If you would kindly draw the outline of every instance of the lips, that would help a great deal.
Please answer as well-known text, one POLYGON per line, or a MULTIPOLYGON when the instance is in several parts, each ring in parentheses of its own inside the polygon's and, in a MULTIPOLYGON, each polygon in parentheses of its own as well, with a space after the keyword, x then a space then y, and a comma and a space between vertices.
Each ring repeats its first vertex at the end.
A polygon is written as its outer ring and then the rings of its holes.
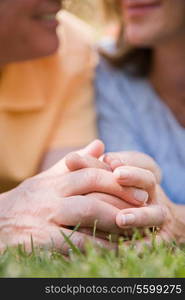
POLYGON ((57 12, 45 12, 41 13, 37 15, 36 14, 33 18, 37 20, 51 20, 56 19, 56 16, 57 12))
POLYGON ((56 29, 59 24, 57 19, 56 16, 58 12, 59 11, 51 12, 46 11, 48 12, 43 12, 38 14, 33 17, 33 21, 40 27, 45 28, 47 30, 51 31, 55 33, 56 31, 56 29))
POLYGON ((125 0, 125 3, 124 3, 127 8, 133 8, 148 7, 159 6, 161 2, 160 0, 125 0))
POLYGON ((125 4, 128 6, 132 7, 134 6, 138 6, 151 5, 158 4, 162 1, 158 0, 125 0, 125 4))
POLYGON ((140 18, 151 15, 152 13, 156 11, 160 8, 162 3, 161 0, 124 0, 123 2, 125 13, 125 17, 130 19, 136 18, 140 18))
POLYGON ((57 0, 57 1, 52 0, 54 1, 52 2, 41 2, 46 5, 41 6, 39 10, 32 16, 32 19, 37 23, 34 23, 38 25, 42 27, 55 32, 58 25, 57 14, 61 9, 61 2, 57 0))

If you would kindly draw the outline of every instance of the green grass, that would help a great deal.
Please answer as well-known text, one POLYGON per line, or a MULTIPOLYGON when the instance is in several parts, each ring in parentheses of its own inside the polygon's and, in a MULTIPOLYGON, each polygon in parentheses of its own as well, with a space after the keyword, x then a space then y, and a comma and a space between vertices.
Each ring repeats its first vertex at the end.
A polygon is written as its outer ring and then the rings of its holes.
POLYGON ((86 248, 86 255, 82 254, 74 248, 69 260, 64 259, 62 255, 55 252, 50 252, 42 250, 38 250, 34 249, 31 254, 26 253, 21 246, 16 249, 7 249, 5 253, 0 256, 0 277, 44 277, 48 278, 59 277, 124 277, 157 277, 185 277, 185 245, 180 248, 173 244, 156 246, 155 242, 152 248, 145 247, 139 254, 138 251, 131 246, 128 248, 124 247, 124 242, 120 243, 120 244, 118 253, 104 249, 95 249, 92 245, 88 244, 86 248))

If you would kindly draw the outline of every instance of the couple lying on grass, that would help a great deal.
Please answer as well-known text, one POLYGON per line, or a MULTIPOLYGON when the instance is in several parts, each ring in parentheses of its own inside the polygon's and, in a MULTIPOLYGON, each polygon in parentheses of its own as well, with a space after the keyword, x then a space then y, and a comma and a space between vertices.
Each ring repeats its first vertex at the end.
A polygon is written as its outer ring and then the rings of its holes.
MULTIPOLYGON (((134 228, 138 228, 143 236, 143 242, 150 245, 150 237, 147 233, 150 228, 155 228, 157 242, 166 241, 185 242, 185 217, 184 196, 184 124, 183 103, 184 53, 185 40, 184 29, 185 4, 181 2, 158 0, 155 8, 137 16, 137 10, 127 1, 112 1, 112 9, 119 14, 120 32, 116 43, 106 44, 100 59, 93 48, 90 37, 91 33, 82 22, 66 12, 61 12, 61 0, 5 0, 0 5, 0 64, 1 68, 0 87, 0 133, 1 137, 0 158, 0 248, 2 252, 8 246, 24 244, 27 250, 31 249, 32 240, 35 246, 55 249, 68 256, 69 247, 60 231, 69 237, 79 249, 83 250, 87 239, 98 245, 116 249, 119 236, 132 238, 134 228), (98 128, 97 134, 93 102, 95 97, 98 128), (111 244, 107 238, 111 234, 115 236, 111 244), (78 231, 73 232, 73 228, 80 223, 78 231), (96 236, 93 236, 93 228, 96 223, 96 236), (95 138, 98 134, 103 143, 95 138), (57 21, 54 16, 58 12, 57 21), (94 141, 84 148, 90 141, 94 141)), ((137 6, 143 4, 138 0, 137 6)))

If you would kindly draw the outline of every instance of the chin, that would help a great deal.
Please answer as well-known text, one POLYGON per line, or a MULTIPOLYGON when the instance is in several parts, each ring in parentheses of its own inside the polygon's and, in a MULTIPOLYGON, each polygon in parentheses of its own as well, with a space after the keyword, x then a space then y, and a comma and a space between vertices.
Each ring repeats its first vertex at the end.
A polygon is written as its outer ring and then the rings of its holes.
POLYGON ((56 53, 59 47, 59 43, 56 43, 56 44, 46 48, 42 49, 39 51, 38 50, 38 55, 36 56, 40 57, 43 57, 52 55, 56 53), (40 51, 40 55, 39 53, 40 51))
POLYGON ((27 54, 27 58, 30 59, 35 59, 47 56, 53 55, 57 50, 59 46, 59 40, 57 34, 52 33, 50 34, 36 34, 32 40, 29 40, 29 42, 27 46, 28 51, 27 53, 26 48, 24 52, 26 57, 26 52, 27 54))
POLYGON ((161 25, 160 27, 158 27, 156 25, 155 30, 153 25, 151 26, 141 26, 137 25, 139 26, 129 26, 125 28, 125 37, 127 42, 131 45, 137 47, 155 47, 157 46, 164 41, 165 41, 165 36, 167 36, 166 32, 164 35, 165 30, 162 30, 161 25))
POLYGON ((125 37, 126 37, 126 41, 131 45, 137 47, 149 47, 153 46, 154 42, 154 40, 150 34, 139 34, 135 32, 126 32, 125 37))
POLYGON ((140 39, 135 40, 137 39, 132 40, 134 39, 127 39, 129 45, 134 46, 139 48, 152 47, 153 45, 154 44, 149 41, 144 40, 140 39))
POLYGON ((38 51, 35 52, 38 52, 38 56, 48 56, 53 54, 58 50, 59 46, 59 40, 57 36, 57 35, 53 37, 53 35, 51 38, 43 40, 44 39, 40 40, 39 44, 37 44, 38 46, 38 51))

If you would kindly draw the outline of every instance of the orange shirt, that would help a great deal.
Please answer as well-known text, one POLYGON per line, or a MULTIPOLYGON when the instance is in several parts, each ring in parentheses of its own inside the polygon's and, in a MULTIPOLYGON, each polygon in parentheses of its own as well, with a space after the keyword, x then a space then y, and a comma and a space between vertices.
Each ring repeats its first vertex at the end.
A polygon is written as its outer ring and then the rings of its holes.
POLYGON ((96 137, 95 115, 93 107, 93 92, 92 88, 93 70, 96 64, 97 58, 92 46, 91 31, 83 22, 66 12, 59 13, 60 24, 58 32, 61 42, 61 47, 55 55, 45 58, 19 63, 7 65, 3 70, 0 82, 0 192, 10 189, 25 179, 36 174, 44 154, 52 149, 74 147, 74 148, 83 146, 96 137))

